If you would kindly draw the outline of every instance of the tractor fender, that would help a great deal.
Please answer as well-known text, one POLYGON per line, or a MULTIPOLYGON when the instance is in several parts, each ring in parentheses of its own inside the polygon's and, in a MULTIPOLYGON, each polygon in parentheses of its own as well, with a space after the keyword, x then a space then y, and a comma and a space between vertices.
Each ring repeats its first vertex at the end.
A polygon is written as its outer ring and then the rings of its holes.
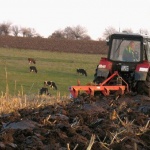
POLYGON ((147 76, 147 74, 149 70, 149 63, 145 61, 145 62, 142 63, 137 65, 136 67, 135 74, 135 80, 140 80, 145 81, 147 76))
POLYGON ((97 76, 99 76, 107 78, 111 69, 112 69, 112 62, 111 62, 106 58, 104 58, 102 57, 98 66, 97 67, 97 76))
POLYGON ((135 80, 144 81, 145 81, 147 76, 147 72, 135 71, 135 80))

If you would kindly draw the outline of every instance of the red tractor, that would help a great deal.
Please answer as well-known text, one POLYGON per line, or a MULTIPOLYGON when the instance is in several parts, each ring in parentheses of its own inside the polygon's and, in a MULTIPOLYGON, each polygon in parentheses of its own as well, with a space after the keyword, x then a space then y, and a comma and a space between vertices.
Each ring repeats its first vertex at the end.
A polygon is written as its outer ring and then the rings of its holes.
POLYGON ((117 33, 110 35, 107 41, 107 44, 109 47, 107 58, 101 58, 101 59, 96 69, 95 75, 94 76, 93 85, 79 86, 71 86, 70 89, 71 95, 75 98, 82 92, 84 92, 90 95, 99 95, 97 94, 109 95, 112 93, 117 93, 121 95, 125 93, 126 92, 136 92, 139 94, 146 94, 150 97, 150 39, 149 37, 145 35, 124 33, 117 33))

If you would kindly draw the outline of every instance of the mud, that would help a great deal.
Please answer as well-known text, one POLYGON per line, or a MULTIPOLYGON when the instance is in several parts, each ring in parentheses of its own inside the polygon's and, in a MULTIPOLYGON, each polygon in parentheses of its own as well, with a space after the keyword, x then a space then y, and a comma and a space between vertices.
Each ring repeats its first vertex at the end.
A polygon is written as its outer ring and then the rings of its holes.
POLYGON ((70 100, 70 102, 63 101, 52 105, 44 106, 37 108, 22 109, 10 114, 5 114, 1 115, 0 120, 0 149, 9 150, 13 149, 18 150, 86 150, 88 147, 88 150, 134 150, 146 150, 150 149, 150 98, 140 95, 134 96, 128 96, 122 97, 116 100, 111 97, 103 97, 99 98, 87 97, 82 97, 74 100, 70 100))

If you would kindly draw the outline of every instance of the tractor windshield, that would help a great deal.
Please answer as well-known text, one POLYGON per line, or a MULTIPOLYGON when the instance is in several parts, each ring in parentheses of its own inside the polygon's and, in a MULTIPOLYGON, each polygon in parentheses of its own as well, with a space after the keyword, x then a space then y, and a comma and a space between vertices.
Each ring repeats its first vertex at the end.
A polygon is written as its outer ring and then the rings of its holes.
POLYGON ((130 40, 126 39, 128 40, 122 39, 113 39, 112 44, 110 56, 110 59, 114 61, 118 61, 133 62, 139 62, 140 60, 140 51, 141 43, 140 41, 130 40))

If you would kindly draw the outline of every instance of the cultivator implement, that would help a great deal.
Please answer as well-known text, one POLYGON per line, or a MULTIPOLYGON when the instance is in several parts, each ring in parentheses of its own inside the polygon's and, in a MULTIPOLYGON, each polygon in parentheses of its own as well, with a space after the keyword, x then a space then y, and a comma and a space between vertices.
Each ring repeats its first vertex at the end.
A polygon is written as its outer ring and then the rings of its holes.
POLYGON ((80 85, 76 86, 72 86, 69 88, 71 96, 74 98, 76 98, 82 93, 86 93, 88 95, 94 96, 96 92, 100 92, 105 96, 106 96, 110 95, 111 91, 116 91, 119 95, 123 95, 125 91, 129 92, 128 84, 121 78, 121 75, 120 77, 117 71, 115 72, 108 78, 101 83, 97 85, 86 85, 84 86, 80 85), (115 81, 114 79, 115 77, 115 81))

